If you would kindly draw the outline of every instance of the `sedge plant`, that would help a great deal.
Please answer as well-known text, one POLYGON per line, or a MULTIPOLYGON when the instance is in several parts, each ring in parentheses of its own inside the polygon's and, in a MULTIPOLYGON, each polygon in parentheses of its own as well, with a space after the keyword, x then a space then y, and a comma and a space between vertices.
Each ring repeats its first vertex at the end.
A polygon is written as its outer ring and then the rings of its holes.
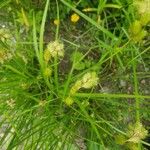
POLYGON ((90 1, 50 0, 39 1, 39 2, 27 0, 27 1, 16 0, 12 1, 8 0, 3 0, 0 4, 2 18, 0 33, 0 110, 0 149, 24 149, 63 150, 103 150, 107 149, 114 150, 142 150, 145 146, 150 147, 149 143, 144 140, 148 137, 149 107, 149 101, 150 97, 149 93, 148 84, 149 75, 148 56, 150 48, 148 39, 149 31, 149 15, 150 6, 148 0, 124 1, 119 0, 106 2, 106 0, 90 1))

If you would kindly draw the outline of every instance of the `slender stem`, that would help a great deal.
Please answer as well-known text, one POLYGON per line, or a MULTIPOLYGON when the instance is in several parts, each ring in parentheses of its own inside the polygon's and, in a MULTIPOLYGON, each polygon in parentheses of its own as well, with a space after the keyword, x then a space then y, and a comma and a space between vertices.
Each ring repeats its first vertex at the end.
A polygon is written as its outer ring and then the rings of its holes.
POLYGON ((133 62, 133 69, 134 81, 134 85, 135 93, 136 105, 135 103, 136 107, 136 120, 138 124, 140 121, 140 111, 139 113, 140 107, 140 102, 138 96, 139 95, 138 92, 138 82, 136 72, 136 62, 133 62))
POLYGON ((148 96, 140 95, 135 95, 121 94, 108 94, 94 93, 77 93, 76 92, 75 97, 83 97, 98 98, 104 97, 107 98, 134 98, 132 99, 136 98, 140 99, 138 98, 143 99, 150 99, 150 96, 146 95, 148 96))
MULTIPOLYGON (((136 61, 133 61, 132 65, 133 67, 133 71, 134 85, 135 94, 136 98, 135 96, 136 103, 135 101, 136 113, 136 124, 139 124, 140 122, 140 99, 138 97, 139 94, 138 89, 138 81, 136 71, 137 66, 136 61)), ((138 150, 141 150, 141 143, 138 143, 138 150)), ((135 54, 133 51, 132 54, 132 58, 133 58, 135 54)))
MULTIPOLYGON (((58 77, 58 59, 57 55, 54 59, 54 79, 56 87, 56 91, 58 92, 58 86, 59 88, 58 82, 59 84, 58 77)), ((56 29, 55 40, 58 40, 59 38, 59 24, 58 22, 56 29)), ((60 23, 59 10, 58 0, 56 0, 57 10, 57 19, 60 23)))
POLYGON ((60 19, 59 14, 60 16, 59 11, 59 7, 58 0, 56 0, 57 10, 57 20, 59 21, 56 28, 55 40, 58 40, 59 38, 59 33, 60 23, 60 19))
POLYGON ((56 91, 58 92, 58 86, 59 88, 58 81, 58 59, 57 55, 54 59, 54 79, 56 87, 56 91))

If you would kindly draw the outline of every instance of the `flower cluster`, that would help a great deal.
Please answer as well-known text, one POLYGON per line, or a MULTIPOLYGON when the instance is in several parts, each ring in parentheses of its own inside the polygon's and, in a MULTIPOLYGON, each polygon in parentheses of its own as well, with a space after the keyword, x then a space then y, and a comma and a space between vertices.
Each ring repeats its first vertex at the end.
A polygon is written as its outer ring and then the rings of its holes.
POLYGON ((143 26, 148 24, 150 21, 150 1, 148 0, 143 0, 141 1, 137 0, 133 3, 136 8, 138 13, 140 17, 140 21, 143 26))
POLYGON ((48 68, 45 68, 44 74, 46 77, 50 77, 52 74, 52 69, 47 67, 48 68))
POLYGON ((89 89, 97 85, 99 80, 98 76, 97 76, 96 72, 90 72, 88 73, 87 73, 83 76, 81 80, 76 81, 74 85, 72 86, 70 91, 69 94, 69 95, 65 100, 66 105, 70 105, 69 106, 73 104, 74 100, 73 102, 73 98, 72 98, 77 91, 82 88, 89 89))
POLYGON ((48 61, 52 58, 50 57, 57 57, 55 56, 62 57, 64 56, 64 47, 63 43, 62 43, 59 41, 52 41, 54 42, 50 42, 47 46, 47 48, 44 53, 44 58, 47 62, 48 61))
POLYGON ((7 29, 2 28, 1 30, 0 28, 0 38, 4 43, 5 39, 9 39, 13 36, 9 33, 12 33, 7 29))
POLYGON ((11 99, 6 101, 7 105, 11 108, 14 108, 15 104, 15 100, 11 99))
POLYGON ((60 43, 62 42, 55 40, 57 41, 49 42, 45 51, 44 52, 44 60, 46 64, 46 68, 45 69, 44 74, 46 77, 50 77, 52 73, 52 70, 50 66, 48 66, 48 62, 52 59, 50 58, 60 57, 64 57, 64 47, 63 43, 60 43))
POLYGON ((69 96, 64 100, 66 101, 64 101, 67 106, 71 106, 74 102, 73 98, 69 96))
POLYGON ((147 35, 147 31, 144 29, 142 29, 143 25, 142 27, 141 21, 137 20, 135 20, 131 25, 129 29, 131 35, 131 39, 132 38, 134 42, 139 42, 147 35))
POLYGON ((81 81, 82 83, 82 87, 88 89, 93 87, 97 85, 98 83, 99 78, 97 76, 96 72, 91 72, 86 74, 85 74, 82 79, 81 81))
POLYGON ((1 52, 0 50, 0 63, 2 64, 6 61, 10 60, 12 58, 12 54, 10 52, 2 50, 1 52))
POLYGON ((133 4, 136 6, 137 10, 140 15, 147 13, 150 13, 150 1, 148 0, 135 0, 133 4))
POLYGON ((135 7, 137 11, 139 17, 137 21, 136 19, 130 26, 129 30, 131 37, 132 38, 134 42, 139 42, 143 40, 146 36, 147 35, 147 31, 143 28, 150 22, 150 4, 149 0, 135 0, 133 3, 133 4, 135 7))
POLYGON ((141 123, 136 124, 133 128, 133 126, 131 126, 128 132, 128 136, 131 137, 126 141, 134 143, 139 143, 140 141, 141 140, 145 138, 148 134, 148 132, 143 126, 141 123))
POLYGON ((46 62, 47 63, 50 61, 51 57, 50 51, 47 49, 44 51, 44 59, 46 62))
POLYGON ((123 145, 127 147, 129 149, 134 150, 138 149, 138 145, 142 139, 145 139, 148 134, 148 132, 143 126, 141 123, 137 123, 134 125, 129 125, 128 131, 127 131, 126 135, 122 135, 122 134, 115 136, 115 140, 117 144, 123 145))

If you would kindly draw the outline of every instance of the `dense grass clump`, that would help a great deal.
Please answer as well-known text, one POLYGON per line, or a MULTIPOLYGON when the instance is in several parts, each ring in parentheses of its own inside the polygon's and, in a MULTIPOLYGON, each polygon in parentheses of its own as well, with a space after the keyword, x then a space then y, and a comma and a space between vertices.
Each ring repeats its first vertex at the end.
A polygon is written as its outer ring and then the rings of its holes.
POLYGON ((148 142, 149 134, 150 117, 149 113, 150 107, 149 55, 150 45, 149 39, 150 23, 150 4, 149 0, 92 0, 85 1, 81 0, 2 0, 0 3, 0 27, 0 127, 0 149, 4 150, 21 149, 66 150, 143 150, 150 147, 148 142))

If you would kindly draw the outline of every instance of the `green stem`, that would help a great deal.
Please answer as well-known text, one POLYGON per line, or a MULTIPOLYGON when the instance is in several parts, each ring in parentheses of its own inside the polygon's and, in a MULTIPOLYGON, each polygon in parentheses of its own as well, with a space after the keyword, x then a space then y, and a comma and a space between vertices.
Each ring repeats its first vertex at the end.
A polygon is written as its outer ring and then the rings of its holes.
MULTIPOLYGON (((138 92, 138 81, 136 71, 137 66, 136 61, 133 61, 132 65, 133 67, 133 71, 134 85, 135 94, 136 98, 135 96, 136 103, 135 101, 136 113, 136 124, 139 124, 140 122, 140 99, 138 97, 139 93, 138 92)), ((138 150, 141 150, 141 143, 138 143, 138 150)), ((135 53, 133 51, 132 54, 132 58, 133 58, 135 53)))
POLYGON ((58 92, 58 86, 59 88, 58 81, 58 60, 57 55, 54 59, 54 79, 56 87, 56 91, 58 92))
POLYGON ((85 97, 96 98, 103 98, 101 97, 108 98, 132 98, 135 99, 133 98, 144 99, 150 99, 150 96, 146 95, 148 96, 140 95, 135 95, 121 94, 105 94, 101 93, 103 94, 99 93, 77 93, 76 92, 75 97, 83 97, 87 98, 85 97))
POLYGON ((138 95, 139 95, 138 92, 138 81, 136 73, 136 64, 134 61, 133 65, 133 69, 134 81, 135 97, 136 102, 135 106, 136 104, 136 119, 137 123, 140 123, 140 111, 139 113, 140 107, 140 101, 138 95))
POLYGON ((57 19, 59 22, 57 25, 56 29, 55 40, 58 40, 59 38, 59 31, 60 23, 59 10, 58 0, 56 0, 57 10, 57 19))
MULTIPOLYGON (((56 91, 58 92, 58 90, 59 84, 57 83, 59 83, 58 78, 58 59, 57 55, 54 59, 54 79, 56 87, 56 91)), ((59 38, 59 24, 58 22, 56 30, 55 38, 56 42, 59 38)), ((60 21, 59 13, 59 9, 58 0, 56 0, 57 10, 57 20, 60 21)))

